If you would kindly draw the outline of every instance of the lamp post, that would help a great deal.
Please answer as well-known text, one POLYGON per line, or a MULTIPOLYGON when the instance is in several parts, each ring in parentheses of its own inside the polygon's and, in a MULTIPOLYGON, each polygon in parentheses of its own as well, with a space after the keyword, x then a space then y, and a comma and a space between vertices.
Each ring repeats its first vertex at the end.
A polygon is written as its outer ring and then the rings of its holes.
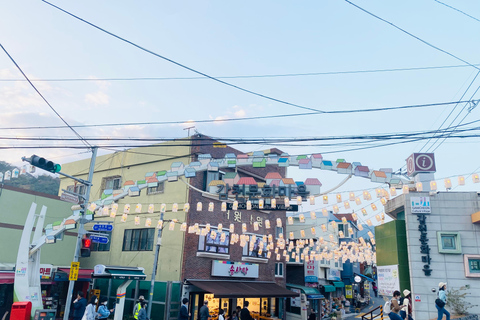
MULTIPOLYGON (((159 254, 161 243, 163 226, 159 229, 157 237, 157 241, 156 245, 154 258, 153 265, 151 281, 150 294, 149 294, 147 310, 147 318, 151 320, 151 312, 152 308, 153 294, 154 290, 156 273, 157 269, 159 254)), ((160 220, 163 220, 164 214, 162 210, 160 217, 160 220)))

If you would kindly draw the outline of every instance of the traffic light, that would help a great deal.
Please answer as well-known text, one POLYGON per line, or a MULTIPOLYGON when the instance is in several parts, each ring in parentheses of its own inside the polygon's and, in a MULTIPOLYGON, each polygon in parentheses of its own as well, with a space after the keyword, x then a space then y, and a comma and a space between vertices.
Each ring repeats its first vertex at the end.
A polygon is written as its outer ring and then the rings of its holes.
POLYGON ((82 239, 82 246, 80 252, 80 256, 83 257, 90 257, 91 245, 92 242, 91 241, 88 237, 82 239))
POLYGON ((41 169, 54 173, 60 172, 61 170, 61 165, 59 164, 55 164, 55 163, 44 158, 40 157, 36 155, 33 155, 29 158, 22 158, 23 161, 27 161, 28 162, 32 165, 41 169))

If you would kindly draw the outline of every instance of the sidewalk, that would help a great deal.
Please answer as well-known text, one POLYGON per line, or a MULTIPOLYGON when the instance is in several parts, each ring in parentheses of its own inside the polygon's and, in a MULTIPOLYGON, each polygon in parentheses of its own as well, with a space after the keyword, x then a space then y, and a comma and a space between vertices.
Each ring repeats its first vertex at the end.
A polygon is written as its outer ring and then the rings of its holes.
MULTIPOLYGON (((346 314, 344 318, 346 319, 350 319, 361 318, 360 315, 371 311, 379 306, 384 305, 385 301, 382 296, 378 296, 377 299, 374 295, 373 290, 371 290, 370 295, 370 302, 369 306, 368 306, 363 309, 362 309, 360 313, 354 313, 346 314)), ((384 315, 383 319, 389 319, 389 317, 384 315)), ((378 318, 376 319, 380 319, 382 318, 378 318)))

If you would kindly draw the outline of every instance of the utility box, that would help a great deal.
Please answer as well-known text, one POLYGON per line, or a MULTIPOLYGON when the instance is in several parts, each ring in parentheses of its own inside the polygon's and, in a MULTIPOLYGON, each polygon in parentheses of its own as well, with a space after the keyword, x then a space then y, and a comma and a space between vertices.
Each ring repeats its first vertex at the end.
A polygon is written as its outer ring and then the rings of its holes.
POLYGON ((32 320, 55 320, 56 316, 56 309, 37 309, 35 312, 34 319, 32 320))
POLYGON ((21 302, 14 302, 11 309, 10 320, 30 320, 31 315, 32 303, 29 301, 25 301, 21 302))

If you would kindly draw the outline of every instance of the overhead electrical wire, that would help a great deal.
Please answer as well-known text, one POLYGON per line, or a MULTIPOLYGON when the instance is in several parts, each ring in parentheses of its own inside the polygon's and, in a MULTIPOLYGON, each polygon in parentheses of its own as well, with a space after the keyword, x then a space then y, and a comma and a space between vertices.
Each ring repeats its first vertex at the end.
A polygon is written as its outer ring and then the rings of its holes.
POLYGON ((91 148, 92 147, 74 128, 69 125, 66 121, 53 107, 30 80, 17 63, 4 47, 0 42, 0 46, 5 53, 16 67, 18 70, 24 77, 32 87, 43 100, 50 108, 61 120, 83 143, 87 146, 91 148))
POLYGON ((348 0, 344 0, 344 1, 362 11, 375 18, 388 24, 415 39, 436 50, 441 52, 462 62, 478 70, 480 70, 480 68, 474 64, 471 63, 441 48, 430 43, 415 35, 411 33, 391 22, 378 16, 354 3, 348 0))
POLYGON ((75 18, 105 33, 111 36, 135 47, 145 52, 169 62, 182 68, 225 85, 250 94, 273 101, 283 104, 298 108, 312 111, 323 112, 323 111, 318 109, 307 107, 300 105, 288 102, 287 101, 275 98, 250 90, 244 88, 222 80, 218 78, 214 77, 190 67, 152 51, 114 33, 100 27, 63 9, 45 0, 41 0, 45 3, 75 18))
MULTIPOLYGON (((243 75, 221 76, 214 76, 218 79, 240 79, 263 78, 294 77, 311 76, 332 75, 355 74, 371 73, 390 72, 413 71, 432 70, 441 69, 460 68, 471 67, 468 65, 450 65, 446 66, 411 67, 403 68, 378 69, 362 70, 341 71, 321 72, 299 73, 274 74, 254 75, 243 75)), ((205 77, 120 77, 116 78, 51 78, 31 79, 32 82, 68 82, 101 81, 152 81, 175 80, 209 80, 205 77)), ((0 79, 0 82, 5 82, 26 81, 25 79, 0 79)), ((475 64, 476 66, 480 66, 480 64, 475 64)))
MULTIPOLYGON (((290 114, 274 115, 251 117, 236 118, 216 119, 191 120, 173 121, 149 122, 124 123, 106 124, 77 125, 73 125, 70 127, 77 128, 106 127, 121 126, 157 125, 183 124, 194 123, 215 123, 235 121, 255 120, 302 116, 321 114, 344 114, 357 113, 376 112, 397 110, 410 109, 424 108, 444 106, 453 104, 475 102, 475 100, 470 100, 466 101, 456 101, 436 103, 414 105, 410 105, 364 109, 337 110, 318 112, 314 112, 290 114)), ((66 128, 63 126, 27 126, 23 127, 0 127, 0 130, 18 130, 47 129, 59 129, 66 128)))
POLYGON ((467 13, 452 6, 440 1, 436 0, 433 0, 436 2, 443 5, 460 13, 472 19, 478 21, 476 22, 480 22, 480 19, 477 18, 467 13))

